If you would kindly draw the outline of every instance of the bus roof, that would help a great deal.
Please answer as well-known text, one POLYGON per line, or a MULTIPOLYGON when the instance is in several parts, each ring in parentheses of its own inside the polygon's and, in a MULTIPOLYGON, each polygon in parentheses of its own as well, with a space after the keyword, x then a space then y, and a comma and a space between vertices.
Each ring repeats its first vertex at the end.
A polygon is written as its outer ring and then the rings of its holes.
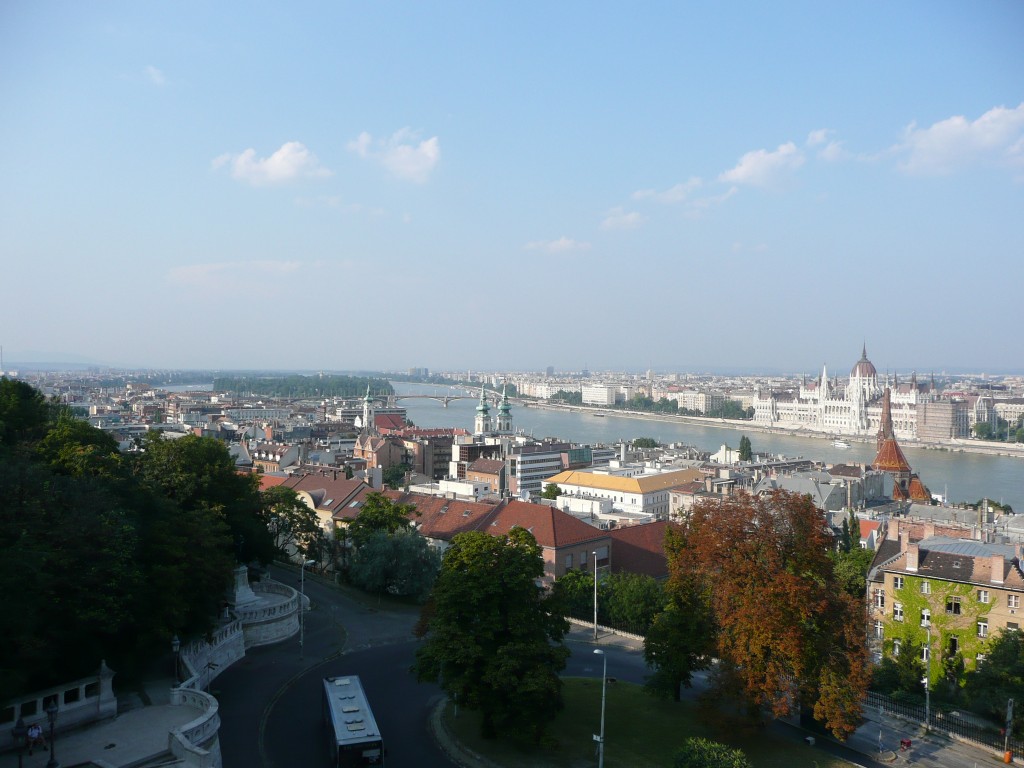
POLYGON ((324 692, 330 711, 338 745, 359 743, 365 741, 379 741, 381 736, 358 676, 324 677, 324 692))

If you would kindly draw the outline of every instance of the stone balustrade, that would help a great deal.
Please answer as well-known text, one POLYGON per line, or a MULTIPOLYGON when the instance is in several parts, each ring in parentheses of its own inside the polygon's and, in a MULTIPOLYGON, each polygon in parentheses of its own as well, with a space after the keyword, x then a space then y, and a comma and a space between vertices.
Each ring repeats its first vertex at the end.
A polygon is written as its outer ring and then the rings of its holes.
POLYGON ((237 606, 236 610, 242 621, 246 648, 256 647, 281 641, 297 633, 299 629, 299 609, 300 595, 292 588, 277 582, 265 580, 253 583, 251 587, 254 593, 263 599, 251 605, 237 606))
POLYGON ((114 717, 117 712, 117 701, 112 688, 112 680, 115 674, 103 660, 95 676, 85 678, 26 695, 8 703, 0 712, 0 744, 5 748, 15 747, 11 731, 18 718, 22 718, 26 726, 37 723, 48 730, 48 720, 45 708, 53 701, 59 706, 54 729, 59 732, 114 717))
POLYGON ((182 726, 172 729, 169 735, 169 749, 174 757, 190 768, 220 768, 222 763, 218 735, 220 722, 219 715, 219 704, 213 696, 202 691, 183 687, 172 689, 172 703, 176 705, 186 705, 200 710, 200 716, 182 726))

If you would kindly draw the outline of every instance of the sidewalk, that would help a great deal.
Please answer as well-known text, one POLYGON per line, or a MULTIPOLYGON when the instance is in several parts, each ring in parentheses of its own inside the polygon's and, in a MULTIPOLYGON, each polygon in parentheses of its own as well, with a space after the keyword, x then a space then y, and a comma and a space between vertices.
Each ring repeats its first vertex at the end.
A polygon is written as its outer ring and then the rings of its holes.
MULTIPOLYGON (((184 725, 199 716, 200 710, 186 705, 176 706, 169 703, 171 679, 147 684, 146 693, 151 702, 148 706, 141 703, 112 719, 64 733, 56 733, 56 758, 63 768, 78 766, 97 766, 101 768, 128 768, 145 765, 162 756, 169 759, 169 734, 171 729, 184 725)), ((36 748, 32 757, 25 751, 22 758, 24 768, 44 768, 52 753, 36 748)), ((0 755, 0 768, 14 768, 19 765, 17 751, 6 751, 0 755)))

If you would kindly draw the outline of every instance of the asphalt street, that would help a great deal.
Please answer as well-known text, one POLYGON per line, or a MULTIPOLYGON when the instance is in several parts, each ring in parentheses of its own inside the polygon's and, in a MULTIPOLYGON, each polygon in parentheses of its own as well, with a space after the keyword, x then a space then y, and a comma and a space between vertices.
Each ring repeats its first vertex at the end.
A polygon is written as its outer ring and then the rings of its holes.
MULTIPOLYGON (((385 741, 389 765, 432 768, 456 765, 437 746, 428 729, 428 717, 442 694, 437 686, 417 683, 410 671, 417 645, 412 633, 419 614, 418 608, 388 605, 381 610, 372 599, 307 578, 304 589, 311 601, 311 610, 305 614, 304 644, 300 654, 299 638, 253 650, 213 681, 212 691, 220 699, 220 739, 224 768, 289 768, 300 765, 318 768, 327 764, 326 736, 321 724, 321 680, 328 675, 360 675, 385 741)), ((638 648, 612 644, 609 637, 600 641, 607 658, 609 678, 642 684, 648 671, 638 648)), ((567 639, 571 655, 563 674, 567 676, 600 676, 603 663, 586 631, 576 631, 567 639)), ((890 764, 820 736, 809 753, 808 765, 814 765, 813 753, 826 752, 867 768, 890 764)), ((911 762, 925 766, 969 765, 967 754, 921 744, 911 762)), ((780 739, 802 743, 808 732, 788 722, 772 721, 765 730, 780 739)), ((298 588, 298 572, 274 568, 273 578, 298 588)), ((695 699, 704 685, 704 673, 697 673, 693 688, 684 690, 684 695, 695 699)), ((887 724, 886 739, 896 745, 900 734, 887 724)))

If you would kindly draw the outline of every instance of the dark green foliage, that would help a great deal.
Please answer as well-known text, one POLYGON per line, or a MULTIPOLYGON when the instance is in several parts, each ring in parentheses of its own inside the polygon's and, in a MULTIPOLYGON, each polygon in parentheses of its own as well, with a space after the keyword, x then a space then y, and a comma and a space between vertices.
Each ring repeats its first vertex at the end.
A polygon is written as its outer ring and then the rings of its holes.
POLYGON ((898 657, 886 655, 873 671, 871 686, 873 690, 912 701, 923 700, 924 691, 922 681, 925 675, 925 666, 921 659, 922 646, 909 639, 903 639, 898 657))
POLYGON ((308 376, 292 375, 278 378, 262 377, 218 377, 213 382, 214 391, 271 397, 302 398, 345 397, 351 398, 364 396, 368 389, 374 395, 390 395, 395 393, 387 379, 329 375, 308 376))
POLYGON ((845 552, 837 551, 832 553, 835 577, 845 592, 851 596, 860 599, 865 595, 867 572, 873 558, 874 552, 857 546, 845 552))
POLYGON ((688 738, 675 757, 674 768, 753 768, 752 764, 743 751, 729 746, 702 738, 688 738))
POLYGON ((613 627, 620 628, 633 633, 643 635, 648 632, 657 614, 666 608, 666 596, 662 584, 652 577, 633 573, 618 573, 607 576, 599 582, 599 604, 600 614, 607 617, 603 622, 613 627))
POLYGON ((543 575, 542 551, 526 529, 515 528, 501 538, 476 531, 456 535, 443 557, 441 570, 416 632, 426 640, 417 653, 413 670, 420 681, 436 682, 463 707, 481 712, 481 734, 491 739, 500 732, 529 734, 537 743, 562 704, 560 672, 569 654, 562 641, 569 624, 553 610, 558 601, 536 584, 543 575))
POLYGON ((1004 722, 1008 698, 1013 698, 1016 704, 1013 731, 1018 735, 1024 732, 1024 652, 1024 635, 1020 631, 1002 630, 991 639, 985 660, 979 664, 977 669, 965 674, 964 693, 973 711, 990 718, 997 723, 1004 722))
POLYGON ((384 484, 391 489, 400 489, 406 484, 406 473, 411 470, 411 466, 405 463, 401 463, 392 466, 382 472, 382 480, 384 484))
POLYGON ((347 535, 358 549, 373 534, 379 532, 394 533, 399 530, 409 528, 413 517, 420 515, 413 504, 398 504, 377 491, 367 495, 356 518, 348 525, 347 535))
POLYGON ((742 461, 751 461, 753 456, 751 441, 746 435, 740 437, 739 448, 739 459, 742 461))
POLYGON ((263 507, 262 514, 272 535, 275 549, 282 558, 289 559, 296 554, 306 559, 310 558, 309 550, 321 530, 316 512, 305 504, 293 489, 282 486, 274 486, 262 492, 261 497, 263 507))
POLYGON ((557 484, 550 483, 545 485, 541 494, 541 498, 551 500, 556 500, 560 494, 561 496, 561 490, 557 484))
POLYGON ((568 571, 557 580, 552 594, 557 598, 558 610, 564 615, 579 619, 593 616, 593 591, 594 585, 593 576, 588 570, 573 570, 568 571))
POLYGON ((632 442, 633 447, 639 449, 653 449, 658 447, 658 443, 655 439, 647 437, 640 438, 635 438, 632 442))
POLYGON ((35 389, 6 379, 0 385, 0 576, 8 622, 0 636, 0 699, 93 673, 104 658, 124 682, 132 679, 157 654, 165 653, 174 634, 186 639, 208 633, 215 621, 237 557, 267 560, 275 551, 254 478, 238 476, 226 448, 215 440, 186 437, 174 443, 151 436, 144 441, 145 452, 128 457, 121 455, 111 437, 72 417, 72 410, 46 401, 35 389))
POLYGON ((370 534, 354 554, 349 571, 349 578, 354 585, 368 592, 412 598, 419 602, 425 600, 434 584, 440 564, 440 555, 430 547, 426 540, 409 529, 402 529, 395 533, 378 532, 370 534))

